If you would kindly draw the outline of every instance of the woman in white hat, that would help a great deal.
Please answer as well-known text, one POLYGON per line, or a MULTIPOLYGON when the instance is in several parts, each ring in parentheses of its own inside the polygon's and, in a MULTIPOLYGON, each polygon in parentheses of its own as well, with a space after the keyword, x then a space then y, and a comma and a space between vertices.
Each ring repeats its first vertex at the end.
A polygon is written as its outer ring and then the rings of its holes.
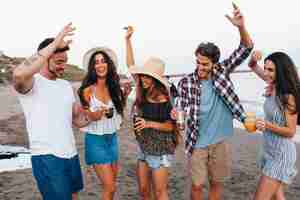
POLYGON ((126 94, 121 90, 120 83, 120 79, 116 69, 117 65, 117 58, 115 54, 111 49, 104 47, 91 48, 84 56, 83 63, 84 68, 87 69, 87 73, 78 91, 81 103, 86 108, 88 115, 93 121, 88 126, 83 129, 86 134, 85 137, 85 160, 88 165, 93 166, 97 176, 103 185, 103 191, 101 199, 112 200, 116 189, 116 181, 118 170, 118 142, 116 132, 120 127, 126 100, 126 94))
POLYGON ((171 119, 169 114, 172 108, 169 92, 169 85, 167 80, 163 78, 165 65, 163 61, 158 58, 149 58, 142 67, 138 67, 134 66, 133 52, 130 39, 133 32, 132 27, 128 27, 126 36, 127 56, 127 63, 130 72, 134 77, 137 84, 136 99, 133 109, 138 116, 134 118, 134 128, 136 137, 139 147, 138 163, 137 172, 139 184, 139 190, 141 197, 145 200, 150 199, 151 195, 151 179, 154 186, 155 195, 156 199, 161 200, 169 199, 167 187, 168 187, 168 172, 172 162, 176 146, 177 146, 176 127, 175 122, 171 119))

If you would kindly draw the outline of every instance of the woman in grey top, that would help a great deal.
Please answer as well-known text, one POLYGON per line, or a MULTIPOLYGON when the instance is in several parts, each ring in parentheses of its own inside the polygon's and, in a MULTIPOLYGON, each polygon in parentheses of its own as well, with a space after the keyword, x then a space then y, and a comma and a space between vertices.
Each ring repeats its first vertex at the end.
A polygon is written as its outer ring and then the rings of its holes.
POLYGON ((300 110, 300 83, 295 65, 289 56, 281 52, 275 52, 264 59, 264 70, 256 62, 262 58, 260 52, 254 52, 250 61, 249 65, 257 75, 263 79, 270 87, 264 104, 265 120, 257 119, 256 124, 257 129, 263 132, 263 154, 259 162, 259 166, 262 173, 256 192, 254 200, 268 200, 272 198, 277 199, 285 199, 282 187, 286 184, 290 184, 292 180, 296 175, 297 171, 295 167, 296 161, 296 148, 292 139, 296 132, 296 127, 298 119, 298 114, 300 110))

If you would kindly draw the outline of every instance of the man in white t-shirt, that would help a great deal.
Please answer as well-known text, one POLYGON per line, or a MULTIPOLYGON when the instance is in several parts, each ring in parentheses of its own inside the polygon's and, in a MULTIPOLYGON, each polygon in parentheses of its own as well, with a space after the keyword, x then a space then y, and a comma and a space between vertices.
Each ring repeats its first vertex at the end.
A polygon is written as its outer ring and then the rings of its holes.
POLYGON ((71 24, 67 24, 55 38, 48 38, 40 43, 37 53, 24 61, 21 65, 16 68, 13 73, 14 86, 16 90, 26 118, 26 123, 32 156, 32 170, 39 189, 42 195, 44 200, 65 200, 78 199, 78 193, 83 187, 82 177, 79 160, 72 128, 72 124, 78 127, 84 126, 88 124, 89 120, 76 103, 71 84, 65 80, 59 79, 63 74, 67 61, 67 51, 72 40, 64 41, 65 38, 74 34, 74 29, 71 24))

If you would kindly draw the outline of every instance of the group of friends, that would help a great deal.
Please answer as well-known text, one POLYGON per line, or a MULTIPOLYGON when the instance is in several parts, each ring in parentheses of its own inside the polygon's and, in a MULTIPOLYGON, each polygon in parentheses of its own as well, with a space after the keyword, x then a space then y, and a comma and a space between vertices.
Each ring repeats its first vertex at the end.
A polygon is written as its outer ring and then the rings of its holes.
MULTIPOLYGON (((142 66, 136 66, 132 44, 133 27, 128 26, 125 37, 126 49, 126 63, 136 85, 136 98, 130 111, 134 117, 133 129, 138 145, 137 168, 136 167, 140 198, 144 200, 151 199, 153 195, 157 200, 168 200, 168 179, 176 147, 183 140, 187 157, 190 163, 191 183, 191 200, 204 199, 204 184, 209 183, 209 200, 222 199, 225 181, 230 178, 231 164, 231 150, 228 142, 233 135, 233 118, 244 124, 247 117, 230 77, 231 73, 249 57, 253 48, 253 42, 246 28, 244 17, 237 6, 233 4, 233 16, 225 15, 231 24, 238 29, 240 36, 239 47, 226 59, 220 62, 220 49, 214 43, 208 42, 199 44, 194 53, 196 61, 195 71, 180 80, 177 87, 178 95, 175 102, 170 94, 170 85, 164 76, 165 62, 158 57, 149 57, 142 66), (186 124, 183 132, 176 124, 179 109, 185 113, 186 124)), ((83 59, 83 66, 86 70, 86 75, 77 92, 80 102, 76 101, 75 95, 71 84, 65 80, 61 79, 68 61, 67 52, 72 41, 67 39, 74 34, 75 28, 69 23, 53 38, 47 38, 41 42, 35 54, 27 59, 14 70, 13 75, 14 85, 25 114, 30 144, 33 175, 44 200, 72 200, 79 199, 79 192, 84 188, 79 158, 75 142, 72 126, 81 128, 85 135, 85 163, 93 168, 103 187, 101 199, 112 200, 116 191, 119 164, 118 133, 124 115, 128 95, 131 91, 131 87, 121 85, 117 68, 118 64, 117 57, 112 49, 105 47, 95 47, 86 52, 83 59)), ((256 200, 284 199, 284 186, 291 183, 296 174, 296 148, 292 139, 296 132, 296 127, 300 110, 300 84, 295 65, 289 56, 282 52, 275 52, 264 58, 264 68, 259 65, 261 54, 256 50, 251 56, 249 66, 258 76, 268 84, 264 106, 265 119, 255 119, 256 128, 263 133, 263 151, 258 164, 261 171, 261 176, 255 193, 252 198, 256 200)))

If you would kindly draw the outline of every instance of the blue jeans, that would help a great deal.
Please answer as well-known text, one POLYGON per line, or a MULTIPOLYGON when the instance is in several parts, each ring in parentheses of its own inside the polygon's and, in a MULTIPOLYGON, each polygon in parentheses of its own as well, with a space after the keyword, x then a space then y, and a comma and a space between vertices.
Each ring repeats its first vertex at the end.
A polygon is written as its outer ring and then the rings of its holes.
POLYGON ((69 159, 60 158, 53 155, 41 155, 37 156, 33 156, 31 158, 33 174, 37 182, 38 188, 41 193, 44 200, 72 200, 72 193, 78 192, 83 189, 83 182, 80 165, 79 159, 78 155, 75 156, 69 159))

